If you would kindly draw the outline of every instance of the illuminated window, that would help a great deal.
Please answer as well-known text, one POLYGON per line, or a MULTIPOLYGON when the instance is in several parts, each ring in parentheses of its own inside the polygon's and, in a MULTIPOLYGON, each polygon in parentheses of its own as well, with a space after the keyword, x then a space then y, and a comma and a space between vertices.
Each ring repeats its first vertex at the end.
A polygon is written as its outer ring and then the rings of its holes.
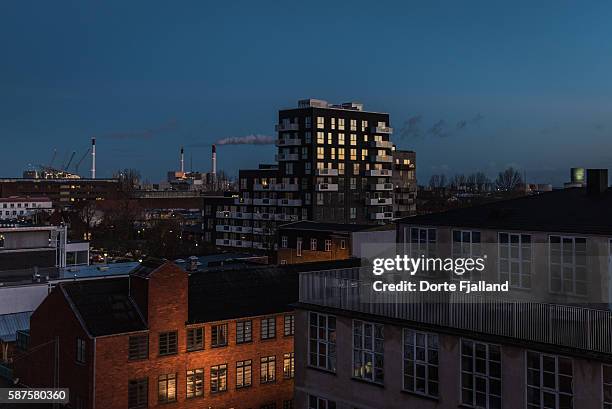
POLYGON ((248 387, 252 385, 252 360, 246 360, 242 361, 236 361, 236 389, 248 387))
POLYGON ((186 397, 189 398, 199 397, 203 396, 204 369, 195 369, 193 370, 186 370, 186 397))
POLYGON ((260 358, 260 380, 262 384, 268 383, 275 382, 276 378, 276 368, 275 364, 276 360, 275 356, 269 356, 260 358))
POLYGON ((321 129, 324 128, 324 117, 317 117, 317 128, 321 129))
POLYGON ((285 353, 284 355, 283 366, 283 375, 285 379, 291 379, 295 377, 295 368, 294 353, 292 352, 290 353, 285 353))
POLYGON ((167 374, 158 376, 158 402, 162 403, 175 402, 176 400, 176 374, 167 374))

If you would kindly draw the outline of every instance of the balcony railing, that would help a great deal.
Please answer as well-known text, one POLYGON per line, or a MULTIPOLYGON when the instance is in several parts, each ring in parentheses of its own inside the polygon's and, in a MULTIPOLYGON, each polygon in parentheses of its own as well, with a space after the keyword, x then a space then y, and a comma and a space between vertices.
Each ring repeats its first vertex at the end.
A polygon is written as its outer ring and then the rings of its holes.
POLYGON ((278 183, 273 185, 272 184, 272 189, 276 191, 297 191, 300 189, 299 188, 298 184, 294 183, 278 183))
POLYGON ((300 199, 278 199, 278 203, 277 201, 278 206, 301 206, 302 204, 302 200, 300 199))
POLYGON ((386 169, 371 169, 364 172, 365 176, 378 177, 388 177, 392 176, 392 170, 386 169))
POLYGON ((459 330, 506 337, 529 342, 536 342, 609 354, 612 354, 612 312, 605 309, 588 308, 572 305, 565 305, 518 301, 500 298, 486 298, 481 296, 456 292, 415 293, 407 292, 373 292, 369 283, 358 280, 358 268, 304 273, 300 275, 299 298, 300 302, 402 320, 418 324, 425 324, 459 330))
POLYGON ((370 185, 370 190, 379 191, 389 191, 393 190, 393 184, 391 183, 381 183, 379 184, 374 184, 370 185))
POLYGON ((316 169, 316 175, 321 176, 338 176, 338 169, 324 168, 320 169, 316 169))
POLYGON ((338 184, 334 184, 322 183, 316 185, 316 190, 319 191, 338 191, 338 184))
POLYGON ((234 204, 237 205, 248 205, 252 204, 252 199, 250 198, 235 198, 234 200, 234 204))
POLYGON ((377 212, 375 213, 370 213, 370 219, 373 220, 388 220, 393 218, 393 212, 377 212))
POLYGON ((387 163, 391 163, 393 160, 391 155, 384 155, 386 156, 378 155, 372 155, 369 157, 371 162, 378 162, 387 163))
POLYGON ((385 148, 391 148, 393 147, 393 143, 390 141, 377 141, 373 140, 368 143, 370 147, 385 148))
POLYGON ((260 198, 258 199, 253 199, 253 204, 257 206, 265 206, 276 205, 277 201, 277 199, 267 198, 260 198))
POLYGON ((278 132, 289 131, 295 131, 299 130, 299 124, 295 123, 283 124, 282 122, 281 124, 276 124, 274 129, 278 132))
POLYGON ((280 138, 276 141, 275 145, 281 147, 286 146, 299 146, 302 144, 300 139, 298 138, 280 138))
POLYGON ((371 129, 371 133, 378 134, 389 134, 393 133, 393 128, 386 126, 372 126, 371 129))
POLYGON ((394 199, 390 198, 372 198, 370 199, 366 199, 366 205, 392 205, 394 199))
POLYGON ((289 153, 290 154, 285 153, 281 153, 276 155, 276 160, 279 161, 297 161, 299 160, 299 156, 297 153, 293 154, 289 153))

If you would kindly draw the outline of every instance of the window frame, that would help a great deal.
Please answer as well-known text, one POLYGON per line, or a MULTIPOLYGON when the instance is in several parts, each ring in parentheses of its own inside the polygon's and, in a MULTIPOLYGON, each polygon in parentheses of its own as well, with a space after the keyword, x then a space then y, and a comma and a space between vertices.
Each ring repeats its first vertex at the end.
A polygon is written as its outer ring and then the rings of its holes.
POLYGON ((284 315, 283 324, 283 335, 286 337, 295 335, 295 314, 286 314, 284 315), (288 329, 289 326, 289 331, 288 329))
POLYGON ((295 354, 294 352, 290 352, 288 353, 284 353, 283 356, 283 378, 286 379, 291 379, 295 378, 295 354))
POLYGON ((534 263, 533 254, 533 237, 531 233, 515 232, 510 232, 500 231, 498 234, 498 251, 497 264, 498 278, 502 283, 502 274, 507 274, 509 286, 514 289, 523 289, 527 290, 531 289, 533 274, 534 263), (512 285, 512 263, 518 263, 518 269, 519 285, 512 285), (518 257, 512 257, 512 237, 518 237, 518 257), (523 243, 524 237, 529 237, 529 259, 527 260, 523 258, 523 253, 527 246, 523 243), (502 245, 507 244, 508 257, 502 257, 502 245), (507 259, 508 267, 508 272, 502 272, 502 261, 507 259), (529 273, 524 272, 524 263, 528 263, 530 267, 529 273), (507 243, 502 243, 502 235, 507 235, 507 243), (527 276, 529 282, 529 286, 523 284, 527 276))
POLYGON ((141 409, 148 408, 149 384, 147 376, 143 378, 133 379, 128 380, 128 409, 141 409), (130 395, 132 392, 136 394, 135 397, 135 404, 130 404, 130 395), (144 384, 144 396, 142 389, 139 388, 144 384), (140 398, 144 398, 143 402, 140 398))
POLYGON ((315 312, 308 312, 308 366, 314 368, 334 373, 337 371, 337 353, 336 349, 337 321, 337 316, 315 312), (325 333, 325 337, 320 339, 319 335, 322 329, 325 333), (316 358, 316 364, 312 364, 313 353, 316 358), (316 351, 312 351, 312 344, 316 343, 316 351), (322 345, 324 345, 325 353, 320 353, 322 345), (320 326, 322 318, 325 322, 325 326, 320 326), (323 357, 325 365, 320 365, 320 361, 323 357), (315 317, 316 322, 313 327, 312 317, 315 317), (315 328, 316 332, 313 338, 313 328, 315 328), (329 325, 333 319, 333 328, 329 325))
POLYGON ((276 382, 276 355, 266 356, 260 357, 260 384, 267 384, 276 382))
POLYGON ((194 368, 186 371, 186 399, 192 399, 204 397, 204 368, 194 368), (193 389, 191 396, 189 391, 190 385, 193 389), (199 384, 199 390, 197 389, 199 384))
POLYGON ((240 320, 236 322, 236 344, 240 344, 251 343, 253 342, 253 320, 240 320), (242 333, 242 337, 243 338, 239 339, 239 333, 242 333), (248 331, 245 329, 248 322, 248 331), (239 326, 243 329, 239 332, 239 326), (248 334, 248 339, 246 335, 246 334, 248 334))
POLYGON ((158 340, 158 356, 167 356, 176 355, 178 352, 178 333, 175 329, 171 331, 164 331, 159 333, 158 340), (172 336, 172 334, 174 338, 173 343, 174 347, 174 351, 171 350, 171 339, 169 338, 166 341, 166 352, 162 353, 162 337, 168 337, 172 336))
POLYGON ((158 389, 158 403, 164 404, 177 402, 177 373, 169 373, 167 374, 162 374, 157 377, 158 389), (169 398, 171 389, 170 386, 172 382, 173 381, 174 390, 172 398, 169 398), (166 398, 162 398, 162 385, 164 385, 165 393, 166 398))
POLYGON ((276 339, 276 319, 275 315, 270 317, 264 317, 260 319, 260 339, 265 340, 276 339), (266 323, 264 328, 264 322, 266 323), (269 324, 272 323, 272 326, 269 324), (272 333, 272 335, 269 334, 272 333))
POLYGON ((247 388, 252 386, 252 381, 253 371, 252 362, 251 358, 246 360, 236 361, 236 389, 242 389, 247 388), (242 381, 239 385, 239 378, 242 381))
POLYGON ((352 322, 352 367, 351 378, 367 382, 384 385, 384 324, 368 321, 354 319, 352 322), (360 375, 357 373, 356 360, 357 355, 359 355, 359 359, 363 364, 360 369, 367 367, 367 355, 371 356, 370 377, 364 375, 368 372, 364 372, 360 375), (370 346, 368 346, 366 332, 366 328, 370 328, 370 346), (377 341, 381 342, 381 350, 377 352, 377 341), (360 345, 356 345, 357 336, 361 337, 360 345), (378 327, 383 338, 376 336, 378 327), (377 358, 380 359, 381 365, 377 365, 377 358), (358 327, 360 330, 360 335, 356 333, 358 327), (377 377, 377 370, 382 376, 377 377))
POLYGON ((87 353, 87 347, 86 340, 82 338, 78 337, 76 339, 76 354, 75 359, 78 364, 84 364, 86 363, 87 353))
POLYGON ((526 407, 529 407, 529 389, 534 388, 539 391, 539 396, 540 408, 542 408, 543 400, 543 394, 547 392, 555 396, 555 407, 559 407, 559 400, 560 394, 570 396, 573 402, 574 396, 573 387, 571 394, 559 391, 559 377, 563 376, 567 377, 567 375, 559 373, 559 360, 561 359, 569 362, 571 366, 571 382, 573 385, 574 377, 574 359, 560 355, 544 353, 533 350, 526 350, 524 355, 525 363, 525 381, 524 385, 525 391, 525 401, 526 407), (555 370, 554 374, 555 380, 555 390, 543 386, 543 382, 544 372, 544 358, 553 358, 555 361, 555 370), (529 370, 533 368, 529 368, 529 354, 537 354, 539 359, 539 385, 529 385, 529 370))
POLYGON ((228 390, 228 368, 226 363, 222 364, 214 365, 210 367, 210 393, 215 394, 225 392, 228 390), (220 386, 222 378, 224 380, 224 384, 222 388, 220 386), (216 390, 213 390, 214 381, 216 384, 216 390), (213 376, 213 371, 216 371, 214 375, 213 376))
POLYGON ((432 332, 421 331, 410 328, 402 328, 402 390, 410 393, 435 399, 439 399, 440 393, 440 378, 439 374, 440 362, 439 356, 440 350, 440 338, 439 334, 432 332), (412 376, 412 389, 406 387, 406 382, 407 370, 406 365, 407 357, 406 346, 407 348, 406 335, 409 331, 413 336, 411 344, 413 367, 412 376), (417 364, 421 365, 425 367, 424 379, 424 392, 417 391, 417 364), (437 351, 437 362, 430 364, 429 360, 430 352, 430 337, 435 340, 435 347, 432 346, 431 349, 437 351), (434 380, 430 379, 430 366, 435 366, 437 369, 437 378, 434 380), (424 348, 424 359, 417 359, 417 347, 424 348), (417 335, 421 335, 425 337, 424 346, 417 346, 417 335), (438 385, 436 393, 430 392, 430 382, 434 382, 438 385))
POLYGON ((204 350, 205 338, 205 331, 203 325, 198 327, 187 328, 186 333, 186 352, 192 352, 204 350), (196 334, 197 330, 201 332, 201 338, 199 342, 196 342, 198 338, 196 334), (190 338, 192 338, 190 342, 190 338), (190 333, 192 334, 191 337, 190 333))
POLYGON ((229 336, 228 327, 228 323, 222 323, 218 324, 211 324, 211 348, 218 348, 228 346, 228 334, 229 336), (219 343, 220 335, 223 335, 223 343, 219 343), (223 331, 219 332, 219 328, 223 328, 223 331))
POLYGON ((466 338, 461 338, 459 347, 460 351, 460 377, 459 382, 461 401, 461 405, 472 408, 487 409, 491 407, 491 398, 495 399, 496 397, 500 400, 498 407, 502 408, 503 386, 503 374, 502 350, 501 345, 497 344, 489 343, 466 338), (476 402, 477 390, 476 381, 476 377, 485 379, 485 395, 486 403, 483 407, 476 402), (471 378, 472 403, 465 403, 463 397, 463 374, 469 375, 471 378), (477 372, 477 363, 478 359, 476 351, 478 345, 485 346, 485 374, 477 372), (464 357, 468 358, 463 349, 464 343, 471 343, 471 348, 472 352, 471 359, 471 371, 464 370, 464 357), (497 362, 499 365, 499 377, 495 377, 490 374, 491 362, 497 362), (491 396, 491 380, 499 382, 499 395, 495 395, 491 396), (491 361, 491 347, 498 349, 499 361, 491 361))
POLYGON ((143 335, 132 335, 128 337, 128 361, 135 361, 144 360, 148 359, 149 353, 149 334, 145 334, 143 335), (145 346, 143 354, 140 348, 142 347, 142 339, 144 339, 144 344, 145 346), (133 356, 132 353, 134 349, 136 349, 133 356))

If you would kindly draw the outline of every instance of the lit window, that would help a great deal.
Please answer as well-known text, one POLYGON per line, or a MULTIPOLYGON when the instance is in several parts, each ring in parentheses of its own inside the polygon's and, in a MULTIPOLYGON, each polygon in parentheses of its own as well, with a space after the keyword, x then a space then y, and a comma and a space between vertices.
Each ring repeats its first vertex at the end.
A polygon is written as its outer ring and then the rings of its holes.
POLYGON ((317 249, 317 239, 311 239, 310 242, 310 250, 312 251, 316 251, 317 249))
POLYGON ((284 355, 283 366, 283 375, 285 379, 291 379, 295 377, 295 368, 294 353, 292 352, 290 353, 285 353, 284 355))
POLYGON ((276 378, 276 368, 275 364, 276 360, 274 355, 260 358, 260 380, 262 384, 268 383, 275 382, 276 378))
POLYGON ((213 393, 222 392, 227 390, 227 367, 226 363, 221 365, 211 366, 210 384, 212 394, 213 393))
POLYGON ((186 397, 189 398, 199 397, 203 396, 204 369, 195 369, 186 371, 186 397))
POLYGON ((236 361, 236 388, 238 389, 248 387, 252 385, 252 360, 245 360, 243 361, 236 361))
POLYGON ((158 376, 158 402, 162 403, 175 402, 176 400, 176 374, 167 374, 158 376))
POLYGON ((325 240, 325 250, 326 252, 330 252, 331 250, 332 244, 331 240, 325 240))
POLYGON ((382 324, 378 324, 354 320, 353 323, 353 375, 354 377, 378 383, 384 383, 384 328, 382 324))

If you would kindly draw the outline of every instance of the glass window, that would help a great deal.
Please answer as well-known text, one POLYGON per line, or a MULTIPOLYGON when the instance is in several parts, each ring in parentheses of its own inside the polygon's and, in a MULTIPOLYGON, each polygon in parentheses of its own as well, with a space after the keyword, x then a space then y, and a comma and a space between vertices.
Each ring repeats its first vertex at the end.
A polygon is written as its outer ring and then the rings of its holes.
POLYGON ((525 234, 499 233, 498 237, 499 247, 499 261, 498 265, 500 280, 501 282, 508 281, 511 287, 531 289, 532 252, 531 239, 531 235, 525 234))
POLYGON ((204 349, 204 330, 203 326, 198 328, 191 328, 187 329, 187 351, 195 351, 204 349))
POLYGON ((543 354, 538 352, 527 351, 526 355, 527 363, 527 377, 526 381, 527 391, 527 404, 529 409, 559 408, 566 409, 572 409, 573 405, 573 363, 571 359, 566 358, 554 355, 543 354))
POLYGON ((204 369, 195 369, 193 370, 188 370, 186 373, 186 397, 189 398, 200 397, 204 395, 203 389, 204 375, 204 369))
POLYGON ((236 343, 239 344, 253 341, 252 340, 252 320, 247 320, 245 321, 240 321, 236 323, 236 343))
POLYGON ((409 329, 403 329, 403 364, 404 372, 403 387, 405 390, 428 396, 438 397, 439 393, 438 356, 439 353, 438 338, 437 334, 422 332, 409 329))
POLYGON ((176 400, 176 374, 166 374, 158 376, 158 402, 162 403, 175 402, 176 400))
POLYGON ((353 323, 353 375, 354 377, 379 383, 384 383, 384 325, 354 320, 353 323))
POLYGON ((226 324, 211 325, 211 347, 217 347, 226 346, 228 341, 227 337, 228 331, 228 325, 226 324))
POLYGON ((284 378, 289 379, 294 378, 295 374, 294 352, 290 352, 292 353, 284 353, 283 370, 284 378))
POLYGON ((227 367, 226 363, 221 365, 211 366, 211 376, 210 380, 211 384, 211 392, 214 393, 222 392, 227 390, 227 367))
POLYGON ((559 236, 549 236, 549 258, 550 288, 551 292, 581 295, 587 295, 586 243, 586 238, 559 236))
POLYGON ((260 358, 260 379, 262 384, 267 383, 275 382, 276 378, 275 369, 275 356, 264 357, 260 358))
POLYGON ((269 317, 267 318, 262 318, 261 321, 261 338, 262 340, 275 338, 276 334, 276 330, 275 325, 276 327, 275 317, 269 317))
POLYGON ((79 363, 85 363, 86 359, 86 341, 80 338, 76 338, 76 361, 79 363))
POLYGON ((252 360, 245 360, 243 361, 236 361, 236 388, 243 388, 248 387, 252 385, 252 360))
POLYGON ((336 409, 336 403, 333 401, 319 397, 311 395, 309 395, 308 408, 309 409, 336 409))
POLYGON ((284 317, 284 336, 289 336, 294 335, 295 331, 295 315, 293 314, 286 314, 284 317))
POLYGON ((501 408, 501 391, 502 387, 501 378, 501 356, 500 347, 496 345, 468 340, 462 340, 461 345, 461 385, 462 403, 467 406, 479 408, 492 409, 501 408))
POLYGON ((309 365, 315 367, 336 372, 336 318, 333 316, 311 312, 309 316, 309 365))
POLYGON ((141 378, 143 379, 130 380, 128 383, 128 409, 139 409, 148 407, 148 378, 141 378))
POLYGON ((177 331, 172 331, 170 332, 164 332, 159 334, 159 355, 171 355, 177 353, 177 331))

